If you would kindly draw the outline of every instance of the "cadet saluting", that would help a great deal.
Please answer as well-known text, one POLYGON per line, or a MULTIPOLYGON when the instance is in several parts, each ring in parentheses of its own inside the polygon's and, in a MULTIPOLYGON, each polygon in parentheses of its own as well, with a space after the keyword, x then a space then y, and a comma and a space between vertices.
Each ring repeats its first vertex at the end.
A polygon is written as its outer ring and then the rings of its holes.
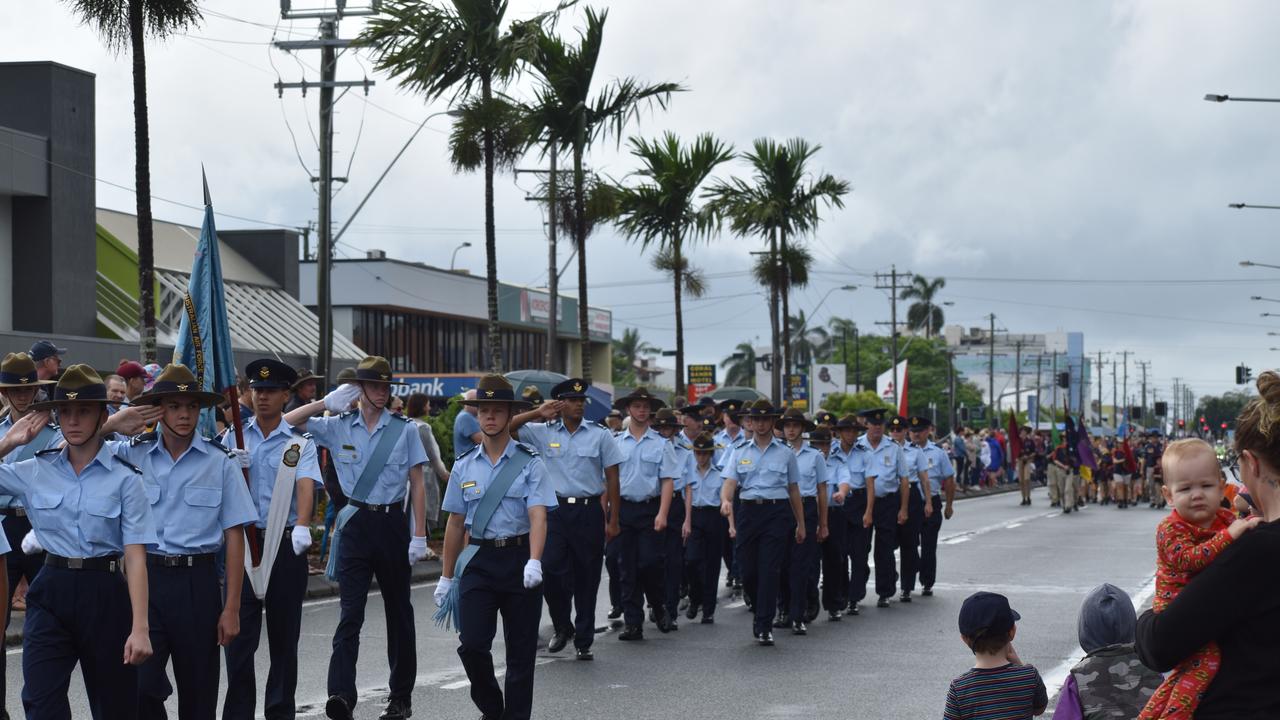
POLYGON ((227 432, 222 440, 248 468, 256 510, 255 525, 276 534, 274 539, 264 532, 264 546, 256 582, 266 584, 265 597, 247 580, 242 584, 240 607, 240 634, 226 647, 227 685, 222 720, 250 720, 255 716, 257 697, 255 662, 265 612, 270 662, 264 697, 264 713, 266 720, 285 720, 294 718, 301 614, 309 573, 306 552, 312 541, 310 533, 315 491, 322 479, 314 443, 283 420, 282 411, 289 399, 289 389, 300 385, 294 369, 275 359, 258 359, 244 368, 253 396, 254 415, 245 421, 243 429, 244 449, 237 449, 235 432, 227 432))
MULTIPOLYGON (((55 409, 67 445, 59 450, 42 451, 33 459, 0 466, 0 492, 21 497, 41 544, 47 549, 46 564, 28 590, 23 649, 23 705, 28 718, 71 718, 67 690, 75 664, 80 663, 93 718, 135 718, 137 705, 137 667, 153 654, 148 631, 148 590, 145 546, 157 541, 140 471, 105 448, 99 433, 108 416, 106 388, 98 374, 87 365, 72 365, 53 389, 52 400, 33 405, 33 411, 55 409), (128 572, 121 578, 122 564, 128 572)), ((37 411, 18 421, 0 443, 0 457, 35 439, 49 417, 37 411)))
POLYGON ((164 411, 156 431, 135 437, 132 441, 108 443, 115 453, 141 469, 145 492, 152 512, 158 542, 148 546, 149 608, 150 635, 154 654, 139 668, 138 689, 139 718, 166 718, 164 702, 172 692, 165 669, 171 656, 178 693, 178 715, 185 720, 216 717, 219 671, 218 647, 228 645, 238 634, 245 537, 241 527, 258 517, 235 456, 212 439, 195 436, 201 408, 215 407, 224 400, 218 393, 202 392, 194 374, 182 364, 170 364, 159 374, 152 388, 134 400, 134 404, 158 406, 164 411), (224 605, 214 559, 226 543, 226 600, 224 605))
POLYGON ((460 632, 458 652, 471 685, 471 697, 486 719, 527 720, 531 715, 538 626, 541 614, 542 554, 547 532, 547 510, 557 506, 551 483, 546 481, 543 463, 532 448, 512 440, 508 427, 516 408, 528 408, 528 403, 516 398, 509 382, 500 375, 487 375, 479 381, 475 398, 464 402, 478 407, 478 420, 483 437, 480 445, 457 459, 441 507, 450 513, 446 526, 442 576, 433 596, 441 609, 436 619, 452 621, 460 632), (506 652, 505 695, 495 679, 491 647, 498 615, 502 614, 506 652))
POLYGON ((322 399, 285 414, 285 422, 313 435, 318 443, 332 450, 341 488, 349 498, 335 525, 328 576, 339 581, 341 610, 329 666, 327 716, 334 720, 351 720, 356 700, 356 668, 360 636, 371 579, 376 576, 385 605, 390 672, 388 704, 381 719, 398 720, 411 716, 411 695, 416 676, 415 626, 409 592, 410 566, 426 556, 424 466, 429 461, 419 434, 409 421, 386 410, 393 381, 389 363, 382 357, 366 357, 356 366, 355 379, 322 399), (404 506, 407 476, 415 526, 411 541, 404 506), (342 414, 323 418, 311 417, 327 409, 342 414), (359 398, 358 411, 341 412, 359 398))
POLYGON ((604 544, 619 534, 619 492, 618 465, 622 459, 610 431, 601 425, 584 422, 587 383, 574 377, 555 386, 551 391, 552 401, 535 410, 516 415, 510 427, 538 451, 557 500, 557 510, 547 518, 545 597, 555 631, 547 651, 557 653, 573 640, 578 660, 591 660, 595 621, 595 607, 601 578, 604 544), (576 609, 576 622, 571 619, 571 608, 576 609), (530 422, 539 417, 544 422, 530 422))
POLYGON ((781 562, 793 529, 795 542, 802 545, 806 538, 803 506, 798 488, 799 470, 795 454, 773 436, 774 423, 781 413, 765 400, 757 400, 747 411, 753 423, 754 441, 733 453, 731 464, 723 469, 724 482, 721 494, 721 513, 736 524, 737 557, 746 592, 754 597, 753 635, 761 646, 773 646, 772 625, 776 611, 781 562), (735 518, 733 497, 740 484, 740 515, 735 518))

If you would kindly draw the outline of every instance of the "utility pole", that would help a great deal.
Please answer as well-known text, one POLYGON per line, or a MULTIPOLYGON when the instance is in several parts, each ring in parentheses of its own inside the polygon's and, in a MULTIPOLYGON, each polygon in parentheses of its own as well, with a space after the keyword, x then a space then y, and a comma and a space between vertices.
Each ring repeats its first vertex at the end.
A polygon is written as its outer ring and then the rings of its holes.
POLYGON ((310 180, 318 184, 317 263, 317 299, 319 307, 319 336, 317 349, 316 370, 324 387, 328 387, 332 360, 333 332, 331 278, 333 247, 332 209, 333 183, 347 179, 333 177, 333 112, 335 88, 361 87, 366 94, 374 82, 367 79, 356 81, 336 81, 337 50, 348 47, 352 41, 337 38, 338 24, 344 16, 367 16, 379 13, 379 2, 374 0, 369 8, 347 9, 344 2, 338 2, 333 9, 292 11, 291 0, 281 0, 281 18, 287 20, 314 19, 319 21, 319 38, 315 40, 279 41, 274 43, 277 48, 288 52, 317 49, 321 51, 320 81, 276 82, 274 86, 281 98, 285 89, 300 89, 304 96, 309 88, 319 89, 319 142, 320 150, 319 175, 310 180))
POLYGON ((1102 382, 1103 364, 1103 351, 1099 350, 1097 353, 1097 371, 1098 401, 1098 411, 1099 425, 1103 425, 1103 386, 1102 382))
POLYGON ((1147 371, 1151 365, 1151 361, 1140 361, 1136 363, 1142 372, 1142 377, 1141 388, 1142 392, 1140 405, 1145 423, 1147 419, 1147 371))
POLYGON ((1122 383, 1121 399, 1125 400, 1126 404, 1125 411, 1126 422, 1130 421, 1128 404, 1129 400, 1127 392, 1127 359, 1129 355, 1134 354, 1130 351, 1125 350, 1120 352, 1122 359, 1123 376, 1122 383))
POLYGON ((1021 353, 1023 345, 1023 340, 1019 339, 1015 344, 1015 415, 1021 411, 1021 386, 1020 382, 1021 368, 1021 353))
POLYGON ((557 156, 554 147, 548 147, 549 169, 531 169, 515 168, 513 174, 529 173, 537 175, 546 175, 548 179, 546 196, 526 196, 525 201, 546 203, 548 210, 548 285, 549 303, 546 336, 545 369, 554 372, 560 372, 559 354, 557 350, 558 325, 560 314, 560 307, 558 285, 561 272, 557 268, 558 218, 559 174, 567 174, 562 170, 557 170, 557 156))
POLYGON ((1118 413, 1119 409, 1117 392, 1118 362, 1113 358, 1112 365, 1113 389, 1113 405, 1112 422, 1113 428, 1118 428, 1119 424, 1118 419, 1118 413))
POLYGON ((988 317, 989 321, 989 407, 989 423, 995 420, 996 406, 996 400, 994 392, 994 368, 995 322, 995 316, 992 312, 988 317))
POLYGON ((1058 351, 1054 350, 1052 356, 1051 376, 1052 382, 1052 397, 1053 411, 1051 417, 1051 431, 1056 431, 1056 417, 1058 405, 1058 391, 1057 352, 1058 351))
POLYGON ((891 317, 890 324, 892 362, 891 367, 891 383, 893 390, 893 401, 895 408, 899 408, 899 390, 896 370, 898 362, 898 333, 896 308, 898 284, 900 279, 905 281, 911 277, 912 273, 897 273, 896 265, 892 265, 890 274, 886 275, 879 273, 875 273, 876 289, 890 290, 891 317), (888 280, 888 285, 884 284, 886 276, 888 280))
POLYGON ((1036 378, 1036 413, 1037 417, 1033 418, 1029 418, 1033 423, 1033 427, 1038 427, 1039 416, 1041 409, 1042 361, 1043 357, 1041 353, 1037 353, 1036 360, 1037 371, 1036 378))
POLYGON ((956 404, 955 391, 955 380, 954 357, 952 351, 947 350, 948 368, 948 385, 949 409, 948 413, 949 429, 953 435, 956 431, 956 415, 955 408, 956 404))

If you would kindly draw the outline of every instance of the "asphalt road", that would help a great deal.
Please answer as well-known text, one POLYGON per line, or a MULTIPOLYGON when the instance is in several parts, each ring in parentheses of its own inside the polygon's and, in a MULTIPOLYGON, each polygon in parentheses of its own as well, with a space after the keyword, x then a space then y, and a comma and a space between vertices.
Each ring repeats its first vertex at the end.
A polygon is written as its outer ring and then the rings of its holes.
MULTIPOLYGON (((1148 601, 1153 588, 1155 527, 1164 512, 1141 508, 1090 507, 1067 517, 1050 508, 1043 490, 1037 490, 1031 507, 1019 507, 1016 495, 1008 494, 958 501, 954 518, 943 525, 936 596, 884 609, 863 606, 862 615, 835 624, 819 618, 804 638, 777 631, 777 646, 763 649, 752 642, 750 616, 739 600, 726 598, 712 626, 683 622, 678 632, 664 636, 649 626, 644 643, 619 643, 614 629, 597 636, 595 662, 576 662, 569 651, 555 656, 540 653, 536 679, 535 718, 713 719, 846 717, 917 718, 940 717, 949 680, 971 666, 972 656, 959 640, 955 617, 965 596, 980 589, 1003 592, 1022 616, 1015 645, 1024 661, 1038 666, 1053 696, 1080 652, 1076 637, 1076 615, 1083 594, 1104 581, 1126 588, 1140 605, 1148 601)), ((477 717, 456 651, 456 637, 431 625, 433 583, 412 592, 417 613, 418 679, 413 703, 416 716, 447 719, 477 717)), ((331 634, 337 622, 337 598, 307 602, 300 646, 299 718, 322 717, 331 634)), ((381 601, 371 596, 361 648, 357 718, 376 718, 386 700, 385 629, 381 601)), ((19 717, 20 648, 9 651, 8 710, 19 717)), ((71 686, 75 717, 88 717, 78 677, 71 686)), ((266 638, 259 652, 259 680, 266 678, 266 638)), ((599 625, 606 626, 607 594, 602 584, 599 625)), ((493 651, 502 670, 501 630, 493 651)))

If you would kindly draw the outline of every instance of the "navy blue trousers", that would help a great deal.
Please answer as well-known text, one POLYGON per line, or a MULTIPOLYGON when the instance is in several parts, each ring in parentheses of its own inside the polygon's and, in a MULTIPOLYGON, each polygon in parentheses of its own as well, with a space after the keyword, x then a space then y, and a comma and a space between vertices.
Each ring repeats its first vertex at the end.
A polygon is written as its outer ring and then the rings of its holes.
POLYGON ((472 700, 486 718, 506 720, 526 720, 530 719, 533 697, 534 666, 537 650, 542 588, 526 589, 523 585, 523 569, 529 558, 528 546, 503 548, 481 547, 468 563, 460 580, 459 655, 470 683, 472 700), (495 677, 491 650, 499 614, 502 618, 506 653, 505 690, 499 686, 495 677))
POLYGON ((337 563, 340 591, 340 620, 334 636, 328 673, 327 690, 330 695, 340 695, 353 708, 356 702, 356 669, 360 638, 371 581, 376 578, 382 595, 386 620, 387 653, 390 670, 389 699, 410 702, 416 675, 415 625, 410 597, 410 567, 408 560, 409 529, 405 513, 397 502, 388 513, 358 510, 344 527, 337 563))
POLYGON ((597 498, 584 503, 567 504, 562 501, 548 516, 548 531, 543 556, 545 599, 555 631, 573 633, 575 648, 590 648, 594 638, 596 600, 600 584, 605 541, 603 510, 597 498), (576 620, 570 618, 576 609, 576 620))
POLYGON ((920 558, 919 552, 921 533, 925 520, 924 515, 924 501, 918 482, 909 485, 908 506, 908 517, 906 523, 898 526, 898 542, 901 571, 901 589, 905 592, 914 591, 919 570, 920 558))
POLYGON ((898 575, 894 554, 898 536, 898 527, 897 518, 900 507, 900 496, 898 491, 875 498, 873 510, 875 575, 876 594, 882 598, 892 597, 895 593, 898 575))
POLYGON ((744 587, 751 590, 754 600, 754 619, 753 630, 755 634, 770 632, 777 609, 781 564, 789 544, 794 544, 794 520, 789 503, 785 501, 760 506, 744 500, 736 521, 736 551, 744 587))
POLYGON ((828 537, 821 547, 821 570, 822 574, 821 593, 821 600, 823 608, 828 611, 842 610, 848 603, 849 576, 848 563, 849 558, 847 517, 844 506, 828 504, 828 537))
MULTIPOLYGON (((9 515, 4 517, 3 529, 12 551, 5 555, 8 575, 8 598, 9 602, 6 606, 4 628, 8 629, 11 618, 11 608, 12 600, 21 580, 25 577, 29 586, 33 583, 45 560, 45 553, 29 555, 23 553, 20 548, 22 539, 32 527, 27 516, 9 515)), ((7 689, 6 681, 7 669, 6 653, 0 652, 0 707, 3 707, 7 689)))
POLYGON ((246 574, 242 587, 240 611, 240 633, 225 649, 228 689, 223 706, 223 720, 252 720, 256 713, 257 690, 254 658, 259 646, 265 614, 270 664, 265 687, 264 714, 266 720, 292 720, 296 713, 295 697, 298 672, 298 647, 301 625, 301 609, 308 581, 308 565, 305 555, 294 555, 290 538, 286 538, 282 543, 272 568, 265 597, 261 600, 255 595, 246 574))
POLYGON ((621 554, 621 544, 619 538, 616 537, 605 544, 605 566, 608 576, 608 591, 612 608, 622 608, 621 574, 620 560, 621 554))
POLYGON ((645 502, 620 501, 620 532, 618 544, 621 598, 625 624, 629 626, 641 626, 644 620, 643 605, 646 599, 652 608, 663 607, 663 536, 654 530, 654 521, 661 504, 658 498, 645 502))
POLYGON ((689 570, 689 593, 692 606, 701 608, 704 616, 713 617, 716 607, 720 572, 720 565, 723 554, 724 539, 727 535, 728 526, 727 519, 722 516, 718 506, 693 508, 690 537, 685 549, 685 557, 689 570))
POLYGON ((669 511, 667 526, 664 532, 664 562, 663 597, 666 610, 669 616, 674 620, 677 615, 681 587, 684 576, 684 540, 682 534, 682 527, 686 516, 684 502, 680 492, 673 495, 669 511))
MULTIPOLYGON (((867 584, 870 578, 870 567, 868 559, 871 553, 874 523, 871 527, 864 527, 863 519, 866 513, 868 501, 866 488, 851 490, 844 505, 848 533, 846 538, 850 563, 850 578, 848 598, 849 604, 856 604, 865 599, 867 592, 867 584)), ((880 501, 876 500, 875 507, 879 507, 880 501)))
POLYGON ((941 495, 932 495, 931 499, 933 510, 932 516, 924 520, 921 536, 919 572, 921 585, 926 588, 931 588, 936 580, 938 539, 943 521, 943 503, 941 495))
POLYGON ((91 714, 94 720, 130 720, 137 717, 137 668, 122 663, 123 650, 132 626, 131 606, 126 582, 122 574, 93 570, 74 570, 44 567, 28 591, 22 658, 24 681, 21 700, 28 720, 69 720, 72 716, 68 698, 70 679, 76 664, 80 664, 91 714))
POLYGON ((791 541, 784 564, 781 606, 786 609, 792 622, 804 620, 811 600, 816 604, 817 598, 817 579, 814 573, 818 566, 819 548, 817 540, 818 514, 815 497, 804 497, 803 504, 806 537, 803 543, 797 544, 791 541))
POLYGON ((216 717, 220 665, 217 638, 217 625, 222 606, 218 577, 213 564, 183 568, 148 567, 149 597, 148 614, 153 655, 138 668, 138 717, 144 720, 167 718, 164 702, 173 692, 166 670, 171 658, 178 692, 178 717, 184 720, 211 720, 216 717))

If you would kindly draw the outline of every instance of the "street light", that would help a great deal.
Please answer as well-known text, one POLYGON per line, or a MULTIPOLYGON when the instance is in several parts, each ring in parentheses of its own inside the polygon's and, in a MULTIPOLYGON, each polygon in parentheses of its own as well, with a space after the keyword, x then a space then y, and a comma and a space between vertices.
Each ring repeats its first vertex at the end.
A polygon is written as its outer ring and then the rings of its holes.
POLYGON ((1239 262, 1240 267, 1263 267, 1275 269, 1280 269, 1280 265, 1262 263, 1248 260, 1244 260, 1239 262))
POLYGON ((473 246, 472 243, 468 241, 464 241, 458 246, 454 249, 451 256, 450 271, 453 271, 455 267, 456 256, 459 250, 473 246))
POLYGON ((1205 94, 1204 100, 1210 102, 1224 103, 1229 101, 1234 102, 1250 102, 1273 103, 1280 103, 1280 99, 1276 98, 1232 97, 1224 94, 1205 94))
POLYGON ((1274 313, 1264 312, 1259 314, 1262 317, 1280 317, 1280 313, 1274 313))
POLYGON ((811 318, 817 316, 818 311, 832 293, 838 290, 843 291, 856 291, 859 287, 856 285, 845 285, 828 290, 820 300, 818 304, 810 314, 811 318))
POLYGON ((1250 299, 1254 301, 1265 301, 1269 302, 1280 303, 1280 299, 1276 299, 1259 296, 1251 296, 1250 299))
POLYGON ((1231 203, 1227 206, 1232 209, 1257 209, 1276 210, 1280 210, 1280 206, 1274 205, 1260 205, 1244 203, 1231 203))

